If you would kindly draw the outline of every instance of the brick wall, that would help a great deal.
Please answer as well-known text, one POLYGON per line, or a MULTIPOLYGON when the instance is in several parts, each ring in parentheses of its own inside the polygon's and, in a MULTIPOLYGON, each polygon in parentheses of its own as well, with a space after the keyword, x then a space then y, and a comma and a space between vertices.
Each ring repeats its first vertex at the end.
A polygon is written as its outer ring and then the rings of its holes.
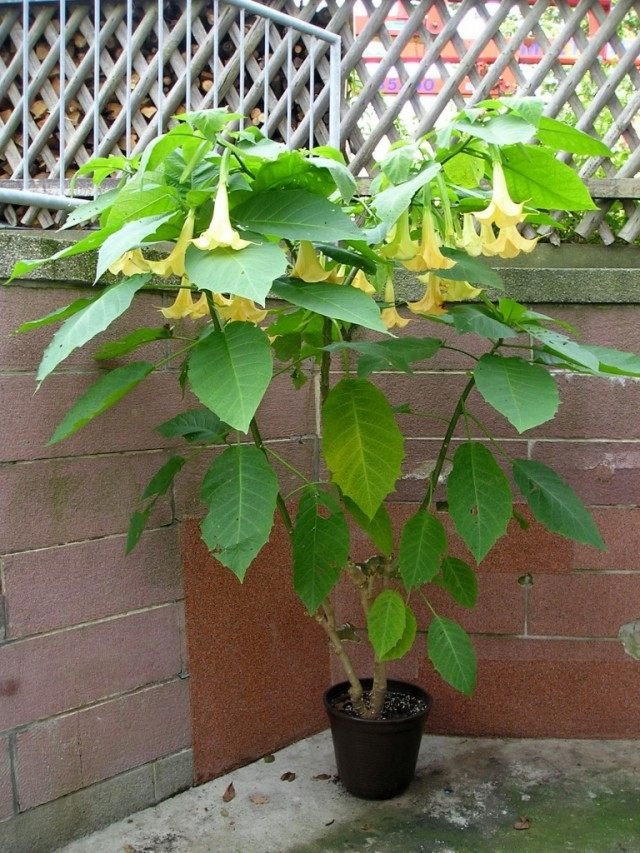
MULTIPOLYGON (((75 395, 98 375, 90 352, 74 353, 33 397, 35 369, 50 329, 14 337, 15 327, 76 298, 91 274, 54 265, 42 278, 0 290, 0 615, 0 849, 44 851, 94 827, 158 801, 190 783, 192 736, 199 781, 323 725, 317 702, 327 680, 341 678, 316 625, 302 618, 302 606, 276 593, 264 602, 264 633, 248 620, 234 620, 232 610, 251 613, 260 587, 241 586, 194 543, 195 527, 182 521, 200 513, 196 483, 207 462, 206 453, 184 471, 170 496, 160 504, 136 552, 124 561, 124 533, 137 494, 167 456, 167 447, 148 424, 162 422, 181 408, 175 375, 169 367, 148 380, 120 405, 62 444, 47 448, 44 444, 75 395), (286 693, 288 674, 292 674, 297 712, 274 727, 270 701, 260 702, 259 725, 247 724, 258 694, 286 693), (227 727, 230 708, 247 736, 238 740, 227 727), (183 628, 183 565, 186 577, 188 639, 183 628)), ((625 656, 615 637, 621 623, 640 617, 640 382, 561 378, 562 409, 556 422, 516 437, 499 416, 483 408, 483 417, 518 455, 551 461, 595 508, 609 550, 603 554, 544 533, 534 525, 528 532, 517 530, 480 566, 480 608, 471 614, 449 609, 474 635, 480 661, 479 689, 471 702, 442 687, 424 662, 422 643, 398 671, 421 682, 436 694, 431 730, 474 734, 640 736, 633 703, 640 687, 640 665, 625 656)), ((640 351, 640 307, 638 303, 640 254, 616 250, 594 270, 533 270, 530 259, 510 276, 513 293, 528 299, 537 292, 574 304, 537 306, 580 327, 591 341, 640 351), (576 304, 597 297, 608 305, 576 304)), ((284 376, 272 389, 258 414, 263 432, 279 453, 299 468, 311 473, 316 453, 314 383, 295 395, 284 376)), ((419 410, 435 403, 450 412, 464 373, 465 360, 453 353, 423 366, 418 384, 394 373, 377 377, 394 402, 409 402, 419 410)), ((434 452, 439 430, 433 421, 406 415, 403 423, 409 454, 393 511, 399 521, 414 509, 423 487, 419 465, 434 452)), ((116 338, 137 323, 153 324, 163 297, 145 293, 130 317, 116 324, 101 340, 116 338)), ((277 535, 255 569, 280 582, 290 569, 277 535)), ((0 275, 16 257, 39 256, 43 251, 14 239, 0 250, 0 275)), ((349 592, 340 589, 336 600, 341 610, 348 606, 349 592)))

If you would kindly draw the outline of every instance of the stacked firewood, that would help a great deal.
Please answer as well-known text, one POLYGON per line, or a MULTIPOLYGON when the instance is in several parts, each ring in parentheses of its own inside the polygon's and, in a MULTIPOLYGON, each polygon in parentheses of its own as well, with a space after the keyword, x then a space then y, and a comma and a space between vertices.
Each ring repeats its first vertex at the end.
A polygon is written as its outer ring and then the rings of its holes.
MULTIPOLYGON (((29 176, 37 182, 47 181, 57 169, 61 146, 58 118, 61 81, 56 22, 54 17, 31 50, 29 58, 30 80, 49 63, 47 76, 37 92, 31 92, 29 102, 29 176)), ((114 34, 102 43, 99 94, 117 78, 117 84, 101 102, 99 143, 115 124, 119 124, 121 133, 111 151, 99 150, 100 155, 125 153, 134 149, 145 129, 158 121, 157 81, 154 77, 132 117, 129 146, 125 137, 126 56, 122 53, 127 49, 125 9, 121 6, 122 18, 114 34), (116 75, 114 68, 119 61, 121 67, 116 75)), ((90 14, 67 38, 65 71, 65 125, 62 144, 67 151, 64 176, 69 179, 78 167, 98 152, 93 137, 93 120, 86 121, 86 131, 77 150, 69 150, 69 141, 91 112, 94 99, 93 61, 88 63, 87 74, 80 87, 73 86, 76 69, 85 60, 93 42, 90 14)), ((21 160, 23 152, 23 132, 21 102, 23 87, 20 59, 21 41, 11 37, 10 31, 0 46, 0 60, 6 70, 12 62, 20 64, 18 72, 9 83, 4 85, 0 74, 0 132, 12 118, 16 125, 10 140, 0 153, 0 183, 21 179, 21 160)), ((132 59, 130 83, 133 98, 138 96, 140 80, 159 49, 156 28, 152 27, 140 50, 132 59)), ((199 109, 202 103, 211 106, 214 83, 213 63, 210 57, 192 80, 191 109, 199 109)), ((184 86, 185 42, 180 47, 182 62, 164 61, 163 96, 168 96, 176 87, 184 86)), ((227 32, 221 33, 218 46, 219 66, 222 70, 238 51, 238 29, 235 23, 227 32)), ((192 59, 199 49, 197 38, 211 31, 214 19, 210 3, 192 24, 192 59)), ((264 43, 262 37, 245 71, 245 92, 250 89, 259 70, 265 66, 264 43)), ((282 67, 270 71, 271 105, 287 92, 286 60, 282 67)), ((164 5, 165 41, 184 15, 184 2, 164 5)), ((156 6, 152 3, 134 4, 133 33, 156 6)), ((299 69, 308 54, 305 45, 300 38, 293 47, 293 69, 299 69)), ((264 106, 261 99, 250 110, 249 121, 259 127, 264 119, 264 106)), ((271 55, 277 42, 287 36, 285 28, 271 24, 271 55)), ((325 28, 331 17, 330 12, 324 8, 314 15, 312 23, 325 28)), ((305 118, 302 105, 293 103, 292 130, 305 118)), ((32 33, 38 15, 51 15, 51 10, 39 5, 32 7, 32 33)), ((231 105, 236 107, 238 84, 235 80, 229 92, 231 105)), ((21 221, 26 211, 16 209, 4 218, 21 221)), ((246 36, 257 21, 248 13, 245 18, 246 36)), ((104 6, 103 23, 118 7, 104 6)), ((315 95, 323 88, 316 70, 315 95)), ((50 224, 54 220, 48 215, 39 219, 50 224)), ((224 91, 219 102, 224 105, 226 99, 224 91)), ((184 103, 175 112, 185 112, 184 103)), ((279 140, 278 131, 271 136, 279 140)))

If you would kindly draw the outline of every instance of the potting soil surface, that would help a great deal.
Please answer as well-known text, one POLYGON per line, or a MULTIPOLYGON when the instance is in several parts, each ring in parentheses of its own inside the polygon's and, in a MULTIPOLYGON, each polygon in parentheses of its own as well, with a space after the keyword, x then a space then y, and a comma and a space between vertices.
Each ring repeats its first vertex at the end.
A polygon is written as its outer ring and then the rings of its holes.
POLYGON ((369 851, 373 853, 411 853, 423 850, 444 853, 554 853, 559 850, 580 853, 640 853, 640 741, 533 740, 478 739, 424 736, 415 780, 403 795, 388 802, 363 802, 346 793, 337 779, 330 736, 327 731, 173 798, 64 847, 65 853, 304 853, 332 851, 369 851))

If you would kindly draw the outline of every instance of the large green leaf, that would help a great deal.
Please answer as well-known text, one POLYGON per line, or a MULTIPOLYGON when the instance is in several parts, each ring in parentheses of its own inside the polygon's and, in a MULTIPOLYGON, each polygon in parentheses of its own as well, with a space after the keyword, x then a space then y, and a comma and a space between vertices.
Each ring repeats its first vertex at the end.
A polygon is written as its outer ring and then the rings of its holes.
POLYGON ((175 477, 186 463, 186 458, 179 456, 172 456, 156 473, 147 485, 141 497, 141 500, 156 499, 166 493, 174 481, 175 477))
POLYGON ((525 202, 534 207, 572 211, 597 209, 586 188, 577 174, 571 167, 558 160, 548 151, 539 147, 518 144, 501 148, 501 155, 508 189, 514 200, 525 202))
POLYGON ((578 542, 605 549, 604 543, 590 513, 571 487, 554 471, 542 463, 530 460, 514 460, 513 465, 514 478, 536 519, 551 531, 578 542))
POLYGON ((265 192, 256 192, 233 209, 234 218, 250 230, 267 235, 293 240, 302 240, 332 242, 350 238, 359 239, 364 235, 340 208, 321 196, 302 190, 272 190, 265 192))
POLYGON ((477 562, 481 561, 495 543, 506 531, 512 512, 512 496, 508 481, 489 450, 484 445, 474 442, 465 442, 455 453, 451 472, 447 482, 449 507, 456 529, 473 554, 477 562))
POLYGON ((454 557, 448 557, 443 560, 440 584, 458 604, 468 608, 475 608, 478 592, 478 582, 476 573, 465 561, 454 557))
POLYGON ((59 259, 70 257, 87 252, 97 250, 104 242, 107 238, 117 230, 117 226, 111 226, 96 231, 92 231, 80 240, 65 247, 47 258, 35 259, 17 262, 13 267, 9 281, 22 276, 28 273, 34 269, 46 263, 50 263, 59 259))
POLYGON ((445 530, 441 522, 432 514, 424 510, 420 510, 405 523, 401 538, 398 559, 399 569, 405 588, 409 591, 430 581, 438 574, 442 558, 446 550, 447 542, 445 530))
POLYGON ((580 344, 557 331, 540 326, 535 323, 522 323, 522 328, 528 332, 551 353, 569 361, 588 368, 594 372, 598 372, 600 362, 598 356, 593 353, 591 349, 580 344))
POLYGON ((640 357, 632 353, 601 346, 582 344, 581 348, 595 356, 599 361, 599 372, 608 375, 615 375, 636 377, 640 377, 640 357))
POLYGON ((295 522, 292 540, 293 552, 293 578, 295 590, 311 615, 315 613, 318 607, 330 593, 348 559, 349 547, 349 533, 347 524, 338 504, 326 493, 312 487, 305 490, 301 499, 295 522))
POLYGON ((302 189, 321 196, 328 196, 337 189, 330 174, 313 166, 300 151, 284 151, 275 160, 265 162, 257 172, 252 186, 253 192, 264 192, 280 188, 287 190, 294 188, 302 189))
POLYGON ((109 360, 119 358, 146 344, 160 340, 172 338, 171 329, 165 326, 154 328, 138 328, 122 338, 102 345, 94 355, 95 360, 109 360))
POLYGON ((483 122, 472 122, 466 119, 455 122, 453 126, 458 131, 483 140, 488 143, 502 146, 510 144, 527 142, 533 137, 535 130, 529 122, 516 115, 500 115, 483 122))
POLYGON ((373 330, 389 334, 381 319, 379 307, 373 299, 357 288, 329 283, 314 284, 281 279, 274 282, 272 291, 275 296, 299 307, 313 311, 321 315, 351 323, 373 330))
POLYGON ((161 226, 170 220, 177 212, 173 209, 166 213, 145 217, 122 225, 117 231, 106 238, 99 250, 96 271, 96 282, 107 271, 108 267, 121 257, 126 251, 140 247, 147 238, 155 234, 161 226))
POLYGON ((613 153, 604 143, 586 133, 555 119, 542 115, 538 122, 537 137, 542 143, 554 149, 578 154, 610 157, 613 153))
POLYGON ((176 190, 166 184, 148 187, 141 185, 141 175, 135 178, 130 180, 118 193, 117 198, 107 217, 107 223, 109 227, 115 227, 121 230, 125 223, 132 223, 166 215, 170 218, 181 209, 180 198, 176 190))
POLYGON ((390 589, 384 589, 376 598, 372 604, 367 615, 367 629, 369 640, 378 660, 382 659, 389 652, 401 641, 406 628, 407 611, 403 599, 397 591, 390 589))
POLYGON ((104 290, 102 294, 90 304, 66 320, 58 330, 45 350, 37 372, 36 379, 40 383, 75 349, 82 346, 105 329, 130 307, 134 295, 150 280, 150 275, 146 274, 126 278, 104 290))
POLYGON ((348 378, 341 381, 330 391, 323 407, 323 443, 325 460, 334 480, 345 494, 352 499, 370 519, 375 515, 385 497, 394 489, 401 470, 401 464, 404 454, 404 441, 395 419, 391 406, 380 390, 366 380, 348 378))
POLYGON ((450 280, 462 280, 483 287, 489 287, 495 290, 504 290, 504 284, 499 274, 484 261, 466 254, 464 251, 448 247, 442 247, 442 254, 455 261, 455 266, 449 269, 442 269, 437 271, 438 277, 450 280))
POLYGON ((517 331, 494 317, 485 305, 458 304, 449 306, 448 313, 457 331, 461 333, 474 333, 492 340, 501 338, 517 336, 517 331))
POLYGON ((339 342, 325 347, 330 351, 337 351, 343 349, 348 349, 359 354, 358 365, 358 374, 362 379, 374 372, 385 370, 393 370, 411 373, 412 369, 411 363, 431 358, 437 353, 443 344, 441 339, 428 337, 424 338, 402 337, 404 338, 391 338, 377 342, 369 341, 347 342, 339 342))
POLYGON ((414 195, 436 176, 441 169, 440 163, 430 162, 418 174, 409 180, 395 186, 390 187, 376 194, 371 200, 371 206, 377 217, 381 220, 380 224, 368 232, 368 242, 378 242, 383 240, 390 228, 394 225, 401 215, 408 207, 414 195))
POLYGON ((44 316, 31 321, 27 321, 21 324, 15 331, 18 334, 28 332, 34 329, 62 321, 76 314, 92 303, 96 297, 86 298, 83 297, 44 316))
POLYGON ((443 679, 455 689, 471 697, 476 685, 477 675, 477 662, 475 652, 468 634, 454 621, 446 618, 437 616, 432 621, 428 629, 427 642, 428 655, 436 670, 443 679))
POLYGON ((118 196, 119 192, 116 188, 102 193, 98 197, 77 207, 68 214, 65 221, 60 230, 67 230, 72 228, 76 228, 80 225, 96 217, 105 210, 113 205, 118 196))
POLYGON ((135 387, 140 382, 153 371, 155 365, 145 362, 135 362, 115 369, 103 376, 78 398, 54 432, 48 444, 52 445, 68 437, 103 412, 112 406, 135 387))
POLYGON ((223 421, 236 429, 246 432, 272 377, 273 363, 268 339, 264 332, 249 322, 235 322, 226 325, 222 330, 213 332, 201 340, 193 350, 189 359, 188 376, 193 391, 203 405, 210 409, 223 421))
POLYGON ((506 417, 519 433, 550 420, 556 415, 559 405, 559 396, 555 381, 546 368, 517 357, 506 358, 498 355, 485 354, 477 363, 474 373, 476 386, 486 402, 506 417))
POLYGON ((378 659, 386 661, 396 660, 402 658, 410 651, 415 639, 417 631, 417 620, 411 608, 405 605, 405 625, 403 633, 399 640, 391 649, 378 659))
POLYGON ((208 252, 204 252, 191 245, 187 250, 185 260, 185 269, 191 281, 201 290, 228 293, 251 299, 263 305, 275 279, 287 270, 287 256, 278 245, 270 243, 262 244, 251 244, 240 251, 235 251, 230 248, 219 248, 208 252))
POLYGON ((190 409, 155 427, 157 431, 166 438, 183 437, 187 442, 212 444, 222 442, 231 428, 222 422, 210 409, 190 409))
POLYGON ((370 519, 346 494, 343 499, 346 508, 357 523, 367 534, 374 544, 384 556, 389 556, 393 549, 394 540, 392 522, 386 506, 383 502, 374 516, 370 519))
POLYGON ((310 156, 307 161, 318 169, 328 171, 343 200, 347 201, 351 199, 356 192, 357 188, 357 184, 356 180, 344 162, 339 161, 330 157, 314 156, 310 156))
POLYGON ((242 581, 248 567, 268 539, 272 527, 278 489, 277 478, 262 452, 252 445, 236 445, 229 448, 213 461, 204 478, 202 486, 202 497, 208 507, 208 513, 201 525, 202 538, 215 557, 242 581))

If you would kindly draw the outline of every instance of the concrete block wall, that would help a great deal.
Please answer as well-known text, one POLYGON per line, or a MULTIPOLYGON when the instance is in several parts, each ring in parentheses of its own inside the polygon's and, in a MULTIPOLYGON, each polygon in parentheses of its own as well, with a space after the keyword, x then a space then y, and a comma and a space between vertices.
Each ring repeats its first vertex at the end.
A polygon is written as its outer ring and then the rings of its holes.
MULTIPOLYGON (((75 352, 33 397, 35 369, 52 328, 20 336, 11 335, 16 326, 75 299, 91 280, 91 267, 54 265, 44 274, 0 290, 0 834, 0 849, 46 851, 98 826, 159 800, 192 783, 192 743, 198 781, 284 743, 290 724, 274 729, 266 702, 259 732, 243 722, 255 704, 254 684, 271 685, 270 659, 284 696, 288 689, 282 662, 288 658, 298 704, 291 739, 324 725, 316 705, 325 679, 342 677, 312 622, 290 616, 297 603, 277 594, 264 603, 267 634, 256 633, 249 619, 258 593, 220 576, 212 559, 195 544, 195 525, 182 523, 199 514, 198 477, 208 462, 206 452, 186 469, 170 495, 160 503, 136 552, 124 561, 124 541, 129 515, 142 488, 168 455, 166 443, 151 428, 190 404, 180 400, 173 368, 161 370, 116 407, 64 443, 47 448, 45 442, 75 396, 99 374, 90 352, 75 352), (225 715, 231 706, 250 735, 235 743, 225 715), (231 611, 238 603, 247 625, 237 625, 231 611), (271 655, 259 654, 263 641, 277 644, 271 655), (183 614, 183 569, 187 580, 186 618, 183 614)), ((518 530, 480 566, 481 608, 472 614, 448 610, 474 633, 480 660, 480 687, 471 702, 442 687, 424 662, 421 644, 400 670, 437 693, 431 730, 473 734, 639 736, 632 703, 640 688, 640 665, 625 656, 615 637, 621 623, 640 616, 640 431, 637 418, 640 383, 576 378, 561 381, 562 409, 554 424, 517 437, 498 416, 485 409, 482 415, 518 455, 554 462, 593 507, 610 548, 604 555, 551 536, 533 525, 528 532, 518 530)), ((582 328, 591 341, 640 351, 640 252, 615 250, 603 257, 584 250, 576 257, 540 251, 540 265, 507 270, 511 293, 523 300, 574 303, 540 307, 582 328)), ((317 453, 314 383, 295 395, 284 376, 270 392, 259 413, 263 433, 278 452, 298 468, 311 473, 317 453)), ((464 361, 451 352, 434 368, 425 363, 418 384, 394 373, 377 377, 394 402, 410 402, 418 411, 437 400, 447 412, 464 377, 464 361)), ((407 416, 403 422, 409 453, 394 512, 399 520, 414 509, 423 487, 418 469, 437 444, 438 428, 423 418, 407 416)), ((135 324, 154 325, 164 297, 150 292, 139 299, 134 311, 99 340, 118 338, 135 324)), ((54 247, 40 247, 41 237, 14 236, 0 244, 0 275, 5 275, 15 258, 41 256, 54 247)), ((257 570, 269 574, 276 559, 280 580, 290 569, 277 534, 257 570)), ((337 605, 347 606, 348 592, 340 590, 337 605)), ((150 348, 162 358, 166 343, 150 348)))

